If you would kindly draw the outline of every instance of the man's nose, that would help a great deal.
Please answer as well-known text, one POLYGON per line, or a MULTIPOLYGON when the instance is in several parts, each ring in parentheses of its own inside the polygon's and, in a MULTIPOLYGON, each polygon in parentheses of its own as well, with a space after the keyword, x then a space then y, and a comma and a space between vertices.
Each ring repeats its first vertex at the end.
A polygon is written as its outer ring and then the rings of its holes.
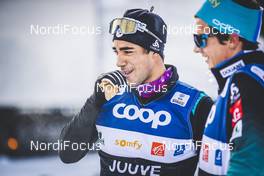
POLYGON ((122 67, 126 65, 126 61, 124 57, 122 56, 120 56, 122 55, 118 53, 117 56, 117 62, 116 63, 117 67, 122 67))
POLYGON ((201 48, 200 48, 196 46, 194 46, 193 52, 197 53, 201 53, 201 48))

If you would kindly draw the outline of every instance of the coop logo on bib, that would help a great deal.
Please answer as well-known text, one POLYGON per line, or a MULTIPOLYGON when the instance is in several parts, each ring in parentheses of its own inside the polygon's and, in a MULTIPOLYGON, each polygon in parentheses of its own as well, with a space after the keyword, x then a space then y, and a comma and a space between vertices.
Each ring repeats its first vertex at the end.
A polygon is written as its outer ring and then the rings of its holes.
POLYGON ((146 123, 151 123, 151 128, 157 129, 160 126, 165 126, 170 124, 171 120, 172 119, 171 114, 166 111, 159 111, 155 112, 151 109, 143 108, 138 108, 137 106, 133 105, 127 105, 123 103, 119 103, 121 104, 116 104, 113 109, 113 114, 116 118, 120 118, 120 119, 124 118, 128 120, 134 120, 139 119, 141 122, 146 123))

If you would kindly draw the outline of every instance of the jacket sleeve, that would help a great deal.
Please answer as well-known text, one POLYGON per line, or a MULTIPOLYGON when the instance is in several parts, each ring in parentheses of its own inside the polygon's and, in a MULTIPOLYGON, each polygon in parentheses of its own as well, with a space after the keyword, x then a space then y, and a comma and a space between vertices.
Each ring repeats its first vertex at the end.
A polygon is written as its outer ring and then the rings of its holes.
POLYGON ((264 152, 263 148, 264 142, 264 110, 262 102, 264 98, 264 89, 262 85, 255 80, 255 79, 244 73, 239 73, 234 76, 231 83, 229 102, 228 108, 229 116, 227 123, 230 141, 233 145, 233 149, 231 153, 228 171, 229 176, 246 174, 244 175, 256 175, 263 172, 264 152), (248 167, 244 167, 247 163, 248 167))
POLYGON ((201 141, 205 125, 207 118, 212 106, 214 103, 212 99, 208 96, 203 93, 200 93, 200 97, 197 101, 195 106, 192 111, 191 117, 191 121, 193 132, 193 139, 196 141, 201 141))
POLYGON ((98 136, 95 124, 96 119, 99 113, 99 109, 95 102, 95 96, 94 94, 89 97, 79 113, 73 117, 73 118, 63 129, 60 136, 60 140, 63 144, 65 143, 64 147, 60 148, 59 153, 60 159, 65 163, 71 163, 79 161, 82 158, 88 153, 89 146, 93 146, 91 145, 97 140, 98 136), (87 145, 81 149, 75 150, 72 146, 73 143, 78 143, 76 144, 84 143, 87 145), (82 149, 85 148, 85 150, 82 149))

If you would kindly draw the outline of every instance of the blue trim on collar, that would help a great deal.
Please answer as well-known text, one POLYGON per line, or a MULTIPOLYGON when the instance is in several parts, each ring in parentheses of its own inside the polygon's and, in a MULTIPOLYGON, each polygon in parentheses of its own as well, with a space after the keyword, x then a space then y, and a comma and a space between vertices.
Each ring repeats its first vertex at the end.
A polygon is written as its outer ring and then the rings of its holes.
POLYGON ((237 53, 237 54, 230 58, 226 59, 223 61, 217 64, 214 68, 219 69, 220 68, 227 63, 231 61, 230 60, 234 59, 232 58, 237 58, 237 57, 245 54, 245 53, 243 50, 237 53))

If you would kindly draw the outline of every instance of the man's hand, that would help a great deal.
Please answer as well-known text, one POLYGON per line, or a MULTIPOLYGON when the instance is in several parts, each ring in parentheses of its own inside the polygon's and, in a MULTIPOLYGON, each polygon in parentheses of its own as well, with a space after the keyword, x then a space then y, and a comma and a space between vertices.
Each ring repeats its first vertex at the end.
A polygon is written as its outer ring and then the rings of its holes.
POLYGON ((111 99, 113 97, 119 92, 119 89, 121 86, 125 86, 127 84, 125 78, 121 73, 121 72, 117 70, 115 71, 106 73, 99 76, 95 84, 95 88, 96 102, 98 103, 96 103, 99 107, 107 101, 111 99))

